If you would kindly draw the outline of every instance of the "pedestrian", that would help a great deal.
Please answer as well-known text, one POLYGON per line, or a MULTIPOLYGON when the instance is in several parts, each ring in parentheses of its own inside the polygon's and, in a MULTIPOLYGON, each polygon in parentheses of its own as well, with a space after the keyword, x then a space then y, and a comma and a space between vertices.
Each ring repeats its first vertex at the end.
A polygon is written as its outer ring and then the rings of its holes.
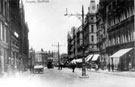
POLYGON ((60 70, 62 70, 63 65, 64 64, 60 63, 60 70))
POLYGON ((87 63, 87 69, 90 70, 91 68, 91 67, 90 63, 87 63))
POLYGON ((95 64, 95 69, 97 72, 98 68, 98 64, 95 64))
POLYGON ((34 73, 34 65, 32 65, 32 73, 34 73))
POLYGON ((110 71, 110 62, 108 65, 108 71, 110 71))
POLYGON ((132 68, 132 63, 130 62, 129 61, 128 70, 131 70, 132 68))
POLYGON ((112 62, 112 72, 114 69, 114 64, 112 62))
POLYGON ((76 63, 74 61, 72 64, 72 72, 74 72, 76 67, 76 63))

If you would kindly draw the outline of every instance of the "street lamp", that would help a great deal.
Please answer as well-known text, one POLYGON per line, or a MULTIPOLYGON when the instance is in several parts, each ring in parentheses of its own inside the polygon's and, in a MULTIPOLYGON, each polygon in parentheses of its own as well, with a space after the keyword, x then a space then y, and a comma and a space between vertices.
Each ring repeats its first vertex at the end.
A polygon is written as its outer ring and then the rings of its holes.
POLYGON ((83 45, 82 49, 83 47, 83 52, 82 65, 82 76, 79 77, 82 78, 88 78, 88 75, 86 75, 86 64, 84 55, 85 51, 84 42, 84 29, 83 31, 84 27, 84 7, 82 5, 82 31, 83 41, 83 45))
POLYGON ((82 14, 69 14, 68 15, 67 10, 66 8, 66 12, 65 16, 77 16, 81 15, 82 17, 82 34, 83 38, 82 36, 83 40, 83 45, 82 49, 83 47, 83 52, 82 65, 82 76, 81 74, 80 78, 88 78, 90 76, 86 75, 86 64, 84 55, 85 51, 84 42, 84 30, 83 32, 84 26, 84 8, 82 4, 82 14))

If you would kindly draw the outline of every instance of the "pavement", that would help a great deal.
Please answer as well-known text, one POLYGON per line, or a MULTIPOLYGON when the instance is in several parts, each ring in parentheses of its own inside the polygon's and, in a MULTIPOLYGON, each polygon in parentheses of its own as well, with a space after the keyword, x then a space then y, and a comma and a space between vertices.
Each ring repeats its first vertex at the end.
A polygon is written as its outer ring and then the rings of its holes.
MULTIPOLYGON (((135 78, 135 71, 115 71, 101 70, 102 69, 97 70, 93 69, 89 70, 91 69, 86 69, 86 73, 89 74, 91 72, 97 73, 101 73, 111 75, 121 76, 126 77, 130 77, 135 78)), ((76 68, 76 72, 82 72, 82 68, 76 68)))
POLYGON ((102 70, 100 69, 97 71, 93 69, 92 70, 88 70, 86 71, 91 72, 102 73, 107 74, 114 75, 127 77, 131 77, 135 78, 135 71, 114 71, 102 70))

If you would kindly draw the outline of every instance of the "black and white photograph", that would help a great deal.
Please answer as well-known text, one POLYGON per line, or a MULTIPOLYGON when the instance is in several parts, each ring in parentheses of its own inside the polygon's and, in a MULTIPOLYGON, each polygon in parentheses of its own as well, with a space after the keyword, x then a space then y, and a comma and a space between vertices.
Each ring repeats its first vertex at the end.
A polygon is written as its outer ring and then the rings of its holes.
POLYGON ((135 1, 133 0, 0 0, 0 87, 135 87, 135 23, 135 1))

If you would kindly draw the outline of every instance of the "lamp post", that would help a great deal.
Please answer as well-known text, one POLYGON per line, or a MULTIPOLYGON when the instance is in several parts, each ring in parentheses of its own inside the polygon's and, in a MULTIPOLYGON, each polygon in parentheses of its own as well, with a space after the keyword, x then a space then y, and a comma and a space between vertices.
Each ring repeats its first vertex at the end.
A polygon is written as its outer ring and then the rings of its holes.
POLYGON ((83 52, 82 65, 82 76, 81 74, 80 78, 88 78, 90 76, 86 75, 86 64, 84 55, 85 51, 84 42, 84 30, 83 32, 84 26, 84 8, 82 4, 82 14, 69 14, 68 15, 67 10, 66 8, 66 12, 65 16, 82 16, 82 34, 83 38, 82 36, 83 40, 83 47, 82 45, 83 52))
POLYGON ((88 75, 86 75, 86 64, 84 55, 85 51, 84 40, 84 29, 83 31, 84 27, 84 7, 82 5, 82 34, 83 38, 82 36, 83 40, 83 48, 82 46, 83 52, 82 65, 82 76, 79 77, 81 78, 88 78, 88 75))
POLYGON ((60 45, 59 47, 59 41, 58 43, 58 70, 60 70, 60 60, 59 49, 60 45))

